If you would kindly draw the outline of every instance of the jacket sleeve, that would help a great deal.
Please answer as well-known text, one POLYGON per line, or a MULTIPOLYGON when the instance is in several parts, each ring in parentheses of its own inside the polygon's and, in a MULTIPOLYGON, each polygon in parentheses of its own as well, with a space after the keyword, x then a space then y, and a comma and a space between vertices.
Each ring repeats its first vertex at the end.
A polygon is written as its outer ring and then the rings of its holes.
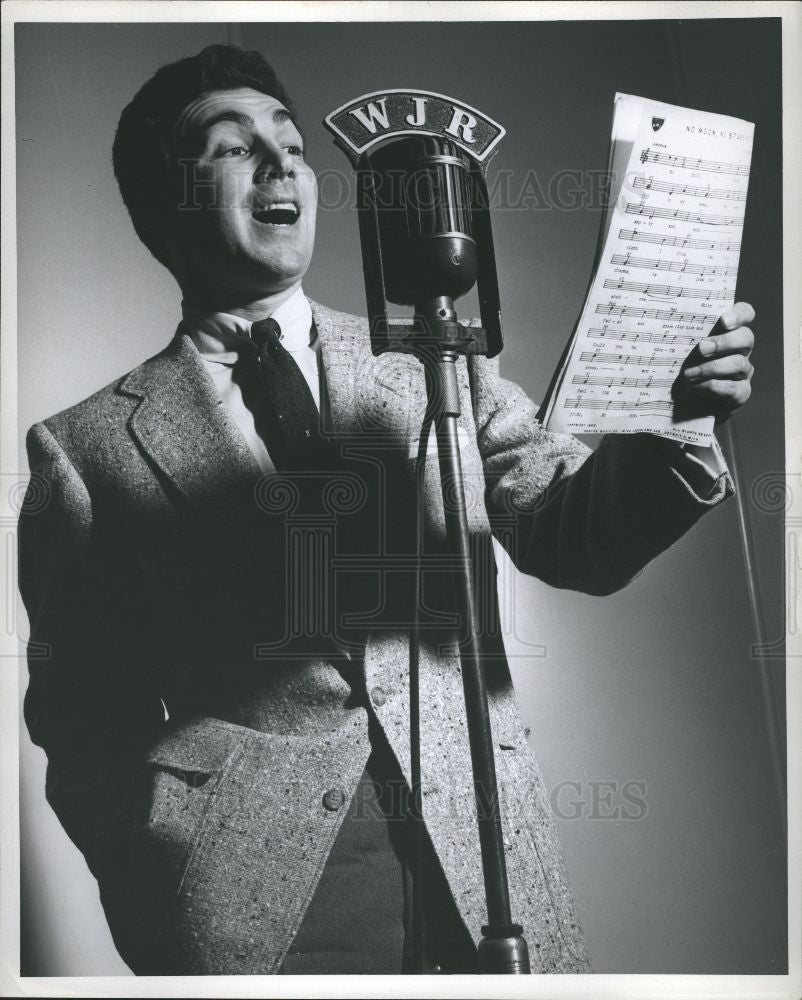
POLYGON ((24 702, 24 716, 33 742, 44 748, 48 759, 46 797, 69 835, 90 861, 93 815, 106 790, 125 781, 126 763, 132 747, 164 720, 162 701, 141 682, 134 683, 129 654, 135 645, 135 623, 130 620, 130 605, 107 570, 108 559, 95 543, 92 503, 84 482, 48 428, 42 423, 31 428, 27 440, 31 477, 20 519, 19 532, 20 589, 30 622, 29 683, 24 702))
POLYGON ((521 572, 539 577, 553 586, 602 595, 621 589, 655 557, 681 537, 706 512, 734 492, 727 470, 715 477, 677 443, 646 433, 605 435, 595 453, 570 435, 547 432, 537 420, 537 407, 517 385, 498 376, 497 361, 478 358, 471 360, 471 380, 478 442, 485 474, 487 511, 494 531, 521 572))

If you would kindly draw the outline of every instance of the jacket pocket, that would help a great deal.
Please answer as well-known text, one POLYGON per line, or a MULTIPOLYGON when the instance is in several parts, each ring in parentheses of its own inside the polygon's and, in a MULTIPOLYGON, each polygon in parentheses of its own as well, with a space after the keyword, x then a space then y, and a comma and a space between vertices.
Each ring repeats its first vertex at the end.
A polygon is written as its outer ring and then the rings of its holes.
POLYGON ((158 738, 149 745, 144 754, 145 762, 185 776, 191 783, 193 775, 209 777, 220 773, 233 756, 242 748, 250 732, 247 728, 215 719, 203 717, 197 719, 166 722, 158 738))
POLYGON ((93 866, 99 885, 102 902, 117 949, 136 973, 145 974, 153 957, 153 946, 169 919, 194 853, 203 838, 214 809, 217 794, 248 739, 249 729, 208 719, 167 722, 156 740, 150 744, 110 796, 97 827, 93 866))
POLYGON ((169 882, 178 891, 187 865, 203 834, 204 824, 213 805, 215 796, 232 762, 243 748, 249 730, 208 719, 200 719, 189 722, 167 723, 163 734, 145 752, 145 765, 150 771, 151 798, 146 828, 147 848, 156 853, 158 862, 169 882))

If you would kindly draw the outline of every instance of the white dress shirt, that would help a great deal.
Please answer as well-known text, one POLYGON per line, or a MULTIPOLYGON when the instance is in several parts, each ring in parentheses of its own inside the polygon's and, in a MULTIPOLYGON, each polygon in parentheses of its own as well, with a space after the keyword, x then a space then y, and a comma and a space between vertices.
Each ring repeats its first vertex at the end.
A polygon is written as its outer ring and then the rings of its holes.
MULTIPOLYGON (((239 386, 233 378, 233 369, 238 359, 242 339, 250 336, 251 322, 236 315, 200 309, 185 302, 182 306, 183 326, 190 336, 199 352, 221 400, 246 441, 262 473, 275 472, 275 466, 261 437, 256 430, 253 413, 246 406, 239 386)), ((318 410, 322 407, 318 364, 319 342, 313 327, 311 305, 300 287, 293 295, 276 308, 271 315, 281 328, 281 344, 293 357, 308 384, 318 410)))

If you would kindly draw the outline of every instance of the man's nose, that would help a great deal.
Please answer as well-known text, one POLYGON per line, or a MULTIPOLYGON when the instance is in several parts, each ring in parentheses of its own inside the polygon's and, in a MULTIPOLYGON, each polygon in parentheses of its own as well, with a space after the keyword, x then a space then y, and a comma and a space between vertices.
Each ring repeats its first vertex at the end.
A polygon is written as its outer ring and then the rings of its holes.
POLYGON ((266 143, 255 178, 255 183, 260 183, 265 180, 292 175, 294 168, 294 161, 292 156, 287 150, 275 143, 266 143))

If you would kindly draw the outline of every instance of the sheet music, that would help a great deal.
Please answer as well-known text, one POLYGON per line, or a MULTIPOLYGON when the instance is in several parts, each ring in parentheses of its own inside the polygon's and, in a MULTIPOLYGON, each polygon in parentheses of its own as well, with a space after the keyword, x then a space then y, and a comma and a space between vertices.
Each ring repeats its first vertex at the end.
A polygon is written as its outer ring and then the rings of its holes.
POLYGON ((647 431, 687 443, 707 445, 712 441, 713 418, 683 419, 674 404, 670 390, 691 347, 710 332, 720 315, 734 303, 754 127, 745 121, 617 94, 609 164, 619 184, 613 186, 603 227, 604 241, 591 287, 570 346, 544 408, 544 423, 552 430, 576 433, 635 432, 647 431))

